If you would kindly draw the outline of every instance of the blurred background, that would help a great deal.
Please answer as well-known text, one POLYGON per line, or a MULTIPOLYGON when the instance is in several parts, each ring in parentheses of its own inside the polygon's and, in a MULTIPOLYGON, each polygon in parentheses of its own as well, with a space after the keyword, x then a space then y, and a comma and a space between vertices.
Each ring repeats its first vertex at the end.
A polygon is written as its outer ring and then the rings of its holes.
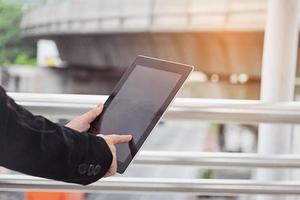
MULTIPOLYGON (((124 71, 132 62, 137 55, 145 55, 195 65, 195 70, 179 95, 180 97, 258 100, 260 96, 261 71, 267 6, 267 0, 0 0, 0 84, 10 92, 18 92, 109 95, 124 71)), ((217 152, 234 152, 257 153, 258 126, 251 124, 235 124, 211 123, 195 121, 167 121, 163 120, 153 132, 143 149, 147 150, 217 152)), ((254 198, 246 195, 241 196, 187 195, 134 194, 40 193, 29 192, 25 193, 1 192, 0 199, 32 200, 43 199, 59 200, 64 199, 97 200, 140 199, 138 200, 155 199, 202 200, 206 199, 225 200, 246 200, 254 198)), ((157 166, 131 166, 124 176, 219 179, 252 179, 255 173, 249 169, 209 169, 190 167, 185 168, 157 166)), ((296 100, 299 93, 298 86, 299 82, 296 78, 296 100)), ((64 124, 68 119, 54 119, 64 124)), ((297 76, 299 73, 299 58, 297 64, 297 76)), ((1 173, 14 173, 3 169, 1 173)))

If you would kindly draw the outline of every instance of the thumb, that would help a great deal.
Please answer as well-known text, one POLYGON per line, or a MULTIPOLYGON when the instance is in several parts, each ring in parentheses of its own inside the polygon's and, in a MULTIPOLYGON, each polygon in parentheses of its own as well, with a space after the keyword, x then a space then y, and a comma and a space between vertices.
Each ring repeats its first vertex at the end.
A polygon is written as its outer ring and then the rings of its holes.
POLYGON ((86 123, 90 124, 102 111, 103 109, 103 105, 98 105, 98 106, 87 112, 80 116, 80 119, 86 123))
POLYGON ((109 138, 113 144, 125 143, 129 142, 132 138, 132 135, 109 135, 109 138))

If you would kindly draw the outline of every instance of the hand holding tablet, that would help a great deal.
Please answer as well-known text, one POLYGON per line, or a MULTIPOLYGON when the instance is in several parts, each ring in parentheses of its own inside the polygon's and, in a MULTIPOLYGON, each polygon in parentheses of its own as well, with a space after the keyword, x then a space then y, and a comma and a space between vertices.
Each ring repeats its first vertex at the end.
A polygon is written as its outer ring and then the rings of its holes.
POLYGON ((132 136, 130 135, 98 135, 101 137, 105 140, 113 155, 113 158, 112 163, 110 167, 107 172, 106 171, 105 177, 107 177, 111 176, 115 174, 117 170, 116 150, 115 144, 128 143, 130 140, 131 142, 132 136))
POLYGON ((132 65, 126 71, 108 99, 105 103, 103 112, 92 122, 90 132, 97 135, 100 134, 106 135, 115 134, 125 135, 123 134, 131 134, 133 137, 129 143, 124 143, 116 144, 117 152, 117 172, 122 173, 124 172, 155 126, 159 121, 181 87, 192 71, 194 67, 186 65, 142 56, 138 56, 132 65))

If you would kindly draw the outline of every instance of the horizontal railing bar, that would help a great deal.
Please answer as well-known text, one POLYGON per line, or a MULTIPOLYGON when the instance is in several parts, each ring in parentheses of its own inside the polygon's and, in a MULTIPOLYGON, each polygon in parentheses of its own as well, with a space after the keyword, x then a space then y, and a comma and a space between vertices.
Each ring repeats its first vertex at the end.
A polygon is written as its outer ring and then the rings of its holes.
MULTIPOLYGON (((234 100, 212 99, 186 98, 177 98, 173 103, 165 116, 166 119, 187 120, 203 120, 223 122, 254 123, 258 123, 262 122, 269 123, 300 123, 300 102, 290 102, 270 103, 252 100, 234 100)), ((103 102, 107 99, 107 96, 97 95, 81 95, 59 94, 44 94, 22 93, 10 93, 8 94, 19 103, 35 113, 55 118, 73 118, 93 107, 97 104, 103 102)))
POLYGON ((54 191, 77 192, 83 192, 102 193, 106 192, 111 193, 169 193, 192 194, 196 195, 201 194, 227 195, 248 194, 257 195, 255 194, 290 195, 300 195, 300 182, 296 181, 278 181, 262 182, 250 180, 237 180, 207 179, 188 179, 166 178, 149 178, 115 177, 103 179, 91 185, 85 186, 70 184, 48 180, 22 175, 0 175, 0 191, 54 191))
POLYGON ((234 168, 238 167, 251 168, 300 168, 300 156, 288 154, 284 155, 263 155, 248 153, 212 153, 195 152, 163 151, 141 151, 137 156, 133 163, 143 165, 173 165, 192 166, 200 167, 219 168, 234 168))

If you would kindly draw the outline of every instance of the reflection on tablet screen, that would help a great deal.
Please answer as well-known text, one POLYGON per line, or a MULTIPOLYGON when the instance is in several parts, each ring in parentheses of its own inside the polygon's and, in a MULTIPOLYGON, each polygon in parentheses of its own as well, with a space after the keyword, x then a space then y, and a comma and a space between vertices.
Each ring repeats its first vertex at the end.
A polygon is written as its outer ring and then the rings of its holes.
POLYGON ((141 145, 139 142, 144 132, 160 110, 162 106, 179 80, 181 75, 176 73, 145 67, 138 65, 134 69, 122 87, 111 102, 102 119, 100 127, 100 133, 105 134, 133 134, 133 141, 129 144, 117 144, 117 157, 120 162, 124 162, 130 156, 134 156, 141 145))

